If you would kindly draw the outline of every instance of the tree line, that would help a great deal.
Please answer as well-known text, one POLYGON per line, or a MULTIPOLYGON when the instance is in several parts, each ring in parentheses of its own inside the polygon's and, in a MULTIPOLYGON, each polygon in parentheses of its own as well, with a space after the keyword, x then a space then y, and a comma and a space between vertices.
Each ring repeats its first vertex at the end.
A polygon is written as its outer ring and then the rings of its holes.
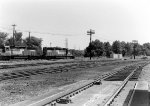
MULTIPOLYGON (((131 42, 126 42, 117 40, 115 41, 111 44, 108 42, 103 42, 97 39, 96 40, 91 42, 91 44, 90 44, 86 47, 84 51, 82 50, 77 50, 71 49, 70 52, 74 55, 79 57, 82 56, 89 57, 90 55, 90 50, 91 52, 91 56, 94 57, 98 57, 103 56, 110 57, 110 54, 114 53, 118 54, 122 54, 124 56, 132 56, 134 54, 138 56, 139 55, 143 55, 150 56, 150 43, 145 43, 141 45, 138 43, 135 44, 131 42)), ((13 37, 8 37, 8 33, 2 32, 0 32, 0 47, 5 46, 3 45, 10 46, 24 46, 28 48, 33 48, 37 50, 40 54, 42 50, 41 44, 42 46, 42 39, 34 36, 23 38, 21 37, 23 36, 22 32, 15 32, 14 36, 14 40, 13 37)))
POLYGON ((150 43, 145 43, 142 45, 141 45, 138 43, 126 42, 117 40, 112 43, 112 45, 108 42, 101 42, 100 40, 96 39, 96 40, 91 42, 91 46, 90 43, 88 47, 86 47, 86 49, 84 51, 84 55, 85 57, 89 57, 90 55, 90 50, 91 52, 91 56, 94 57, 98 57, 103 56, 110 57, 110 54, 114 53, 117 54, 122 54, 124 56, 131 56, 135 54, 135 55, 140 56, 138 55, 143 55, 150 56, 150 43))

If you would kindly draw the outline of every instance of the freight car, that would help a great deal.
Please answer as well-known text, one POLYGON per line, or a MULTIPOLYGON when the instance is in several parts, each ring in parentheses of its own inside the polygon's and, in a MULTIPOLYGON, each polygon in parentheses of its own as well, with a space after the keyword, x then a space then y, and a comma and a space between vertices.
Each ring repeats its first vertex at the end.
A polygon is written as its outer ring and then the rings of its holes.
POLYGON ((2 46, 4 47, 0 47, 0 60, 4 60, 17 59, 23 59, 27 60, 38 59, 63 59, 68 58, 72 59, 75 57, 67 50, 69 49, 57 47, 43 47, 42 53, 38 54, 40 53, 37 53, 37 50, 33 48, 29 48, 22 46, 14 46, 16 47, 8 46, 2 46))

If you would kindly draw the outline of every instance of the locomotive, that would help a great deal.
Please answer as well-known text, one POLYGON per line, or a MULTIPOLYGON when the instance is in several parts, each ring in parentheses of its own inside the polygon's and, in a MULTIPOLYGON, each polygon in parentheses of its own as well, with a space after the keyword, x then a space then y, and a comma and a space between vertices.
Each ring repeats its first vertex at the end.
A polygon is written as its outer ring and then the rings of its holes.
POLYGON ((31 48, 23 46, 4 46, 0 47, 0 60, 4 60, 19 59, 31 60, 38 59, 48 59, 46 60, 53 59, 63 59, 67 58, 69 59, 73 59, 74 57, 67 48, 55 47, 43 47, 42 51, 43 52, 39 54, 35 48, 31 48))

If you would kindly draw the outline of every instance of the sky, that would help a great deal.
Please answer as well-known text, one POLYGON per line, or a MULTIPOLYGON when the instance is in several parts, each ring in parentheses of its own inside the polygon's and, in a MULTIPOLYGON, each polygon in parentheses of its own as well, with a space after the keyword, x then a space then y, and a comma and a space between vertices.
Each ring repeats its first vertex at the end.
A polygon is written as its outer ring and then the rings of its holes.
POLYGON ((73 49, 80 49, 80 50, 84 49, 88 46, 90 39, 89 35, 87 35, 87 31, 91 29, 96 31, 92 36, 92 40, 98 39, 104 42, 108 41, 111 43, 116 40, 128 42, 132 42, 132 40, 137 40, 141 44, 145 43, 150 42, 150 0, 0 0, 0 31, 4 31, 9 33, 9 37, 12 36, 12 25, 14 24, 18 25, 14 28, 18 31, 23 32, 23 38, 27 37, 30 30, 31 36, 35 36, 39 38, 42 38, 43 42, 42 41, 42 46, 53 46, 66 47, 66 38, 68 42, 68 48, 73 49))

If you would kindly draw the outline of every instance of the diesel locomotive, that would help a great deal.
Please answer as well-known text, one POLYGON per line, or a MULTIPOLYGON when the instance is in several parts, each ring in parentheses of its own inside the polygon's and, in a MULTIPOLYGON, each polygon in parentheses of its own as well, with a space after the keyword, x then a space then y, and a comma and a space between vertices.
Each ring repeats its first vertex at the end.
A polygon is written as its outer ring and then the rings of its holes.
POLYGON ((30 60, 39 59, 48 59, 46 60, 53 59, 64 59, 68 58, 69 59, 73 59, 74 57, 67 48, 55 47, 43 47, 41 51, 41 53, 38 53, 36 49, 23 46, 14 46, 16 47, 10 46, 4 46, 0 47, 0 60, 5 60, 20 59, 30 60))

